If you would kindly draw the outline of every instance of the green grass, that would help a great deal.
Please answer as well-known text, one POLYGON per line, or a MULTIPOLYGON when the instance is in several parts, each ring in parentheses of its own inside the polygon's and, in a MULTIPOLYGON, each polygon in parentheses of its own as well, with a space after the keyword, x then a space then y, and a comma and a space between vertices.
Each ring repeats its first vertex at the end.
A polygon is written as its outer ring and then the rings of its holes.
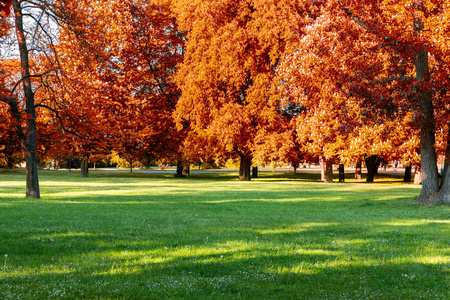
POLYGON ((81 178, 77 172, 40 172, 42 200, 24 199, 24 174, 20 172, 0 172, 0 299, 77 299, 81 298, 116 299, 212 298, 217 299, 241 298, 262 299, 450 299, 450 206, 403 206, 419 195, 419 187, 402 183, 399 177, 378 178, 378 183, 370 184, 355 181, 342 184, 325 184, 317 182, 317 174, 290 174, 262 173, 260 178, 251 182, 236 182, 236 174, 203 174, 177 180, 169 175, 111 173, 91 173, 89 178, 81 178))

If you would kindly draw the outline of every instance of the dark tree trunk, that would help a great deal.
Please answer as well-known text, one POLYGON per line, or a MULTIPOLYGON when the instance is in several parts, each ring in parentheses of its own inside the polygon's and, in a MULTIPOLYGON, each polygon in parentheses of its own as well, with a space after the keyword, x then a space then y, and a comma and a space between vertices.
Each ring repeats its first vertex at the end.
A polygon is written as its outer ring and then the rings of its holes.
POLYGON ((14 160, 12 156, 7 155, 6 157, 7 165, 7 170, 9 171, 13 169, 14 165, 14 160))
POLYGON ((404 178, 404 182, 411 182, 412 177, 411 168, 412 170, 411 164, 410 166, 406 166, 405 169, 404 178))
POLYGON ((258 178, 258 167, 253 167, 252 170, 252 178, 258 178))
POLYGON ((81 163, 81 177, 89 177, 89 176, 88 159, 83 159, 81 163))
POLYGON ((189 176, 190 174, 190 164, 189 160, 185 160, 183 166, 183 171, 182 171, 184 176, 189 176))
POLYGON ((378 174, 379 166, 380 168, 381 160, 379 159, 378 158, 375 162, 375 169, 374 174, 378 174))
MULTIPOLYGON (((413 203, 426 204, 433 204, 437 201, 436 196, 439 190, 439 179, 436 154, 434 146, 435 144, 435 122, 432 93, 423 89, 419 83, 416 88, 418 93, 418 109, 416 114, 420 129, 420 146, 422 181, 422 188, 419 196, 413 203)), ((426 49, 422 48, 415 53, 414 60, 417 82, 426 83, 429 79, 429 68, 428 53, 426 49)), ((414 21, 414 31, 420 33, 424 28, 421 17, 416 17, 414 21)), ((424 12, 423 0, 414 0, 414 8, 418 11, 424 12)))
POLYGON ((345 182, 345 168, 344 164, 339 164, 339 182, 345 182))
POLYGON ((355 179, 361 180, 362 178, 362 166, 361 162, 357 162, 355 166, 355 179))
POLYGON ((177 163, 177 169, 175 174, 174 177, 185 177, 190 175, 190 162, 187 160, 179 160, 177 163))
POLYGON ((327 183, 332 183, 333 181, 333 166, 332 159, 325 158, 324 160, 325 164, 325 175, 324 182, 327 183))
POLYGON ((181 161, 178 161, 177 166, 176 172, 174 176, 174 177, 178 178, 183 177, 183 167, 181 161))
POLYGON ((371 183, 373 184, 376 171, 376 169, 377 163, 376 165, 377 157, 379 156, 373 155, 368 157, 365 160, 367 171, 367 177, 366 182, 371 183))
POLYGON ((23 16, 20 1, 14 0, 13 4, 15 16, 16 35, 18 43, 21 62, 21 67, 22 83, 25 97, 26 127, 25 140, 24 138, 23 145, 26 163, 26 197, 40 199, 40 193, 38 175, 36 148, 36 115, 34 99, 34 94, 32 87, 30 73, 28 51, 23 25, 23 16))
POLYGON ((242 155, 240 155, 240 161, 239 176, 239 180, 242 181, 250 181, 251 179, 250 170, 252 162, 252 158, 248 156, 242 155))

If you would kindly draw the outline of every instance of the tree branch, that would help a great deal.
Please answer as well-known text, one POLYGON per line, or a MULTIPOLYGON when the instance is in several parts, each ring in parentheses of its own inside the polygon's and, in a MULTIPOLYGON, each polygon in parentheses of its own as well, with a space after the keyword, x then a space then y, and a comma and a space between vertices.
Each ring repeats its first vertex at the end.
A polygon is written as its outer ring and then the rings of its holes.
POLYGON ((375 85, 387 83, 392 81, 401 80, 405 80, 409 79, 411 80, 415 80, 416 78, 409 76, 397 76, 399 77, 388 78, 383 80, 377 81, 375 81, 367 83, 367 85, 375 85))

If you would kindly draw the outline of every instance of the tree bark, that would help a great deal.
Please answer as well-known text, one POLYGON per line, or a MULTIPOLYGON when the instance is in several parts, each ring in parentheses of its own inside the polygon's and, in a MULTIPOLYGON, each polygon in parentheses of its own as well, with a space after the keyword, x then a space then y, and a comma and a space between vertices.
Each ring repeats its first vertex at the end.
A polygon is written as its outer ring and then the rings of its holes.
POLYGON ((404 178, 404 182, 411 182, 412 177, 411 170, 412 172, 411 168, 412 169, 411 165, 407 166, 405 168, 404 178))
POLYGON ((339 164, 339 182, 345 182, 345 168, 344 164, 339 164))
POLYGON ((326 173, 325 158, 324 160, 323 156, 319 156, 319 162, 321 173, 321 181, 325 181, 325 171, 326 173))
POLYGON ((326 158, 324 159, 325 165, 325 173, 324 182, 327 183, 332 183, 333 181, 333 166, 332 159, 326 158))
MULTIPOLYGON (((436 152, 434 147, 435 143, 435 121, 432 95, 428 90, 423 90, 421 86, 417 85, 416 89, 419 96, 418 103, 419 108, 416 113, 419 124, 420 132, 420 144, 422 188, 419 196, 413 203, 426 204, 432 204, 436 203, 436 196, 439 191, 439 178, 438 173, 436 152)), ((421 83, 425 82, 429 80, 429 67, 428 54, 427 49, 423 48, 415 53, 414 60, 416 75, 416 79, 421 83)), ((425 28, 421 18, 417 16, 414 20, 414 30, 418 35, 425 28)), ((423 0, 414 0, 414 8, 418 11, 424 12, 423 0)))
POLYGON ((26 123, 25 141, 23 141, 23 145, 26 163, 26 197, 40 199, 40 193, 38 175, 36 147, 36 115, 34 98, 34 94, 31 81, 29 63, 28 50, 23 25, 23 16, 20 1, 14 0, 13 5, 15 16, 16 37, 18 42, 21 64, 22 83, 25 99, 26 123))
POLYGON ((450 203, 450 150, 450 128, 447 134, 447 145, 445 153, 444 168, 441 178, 440 189, 439 193, 437 197, 437 202, 440 203, 446 203, 446 204, 450 203))
POLYGON ((361 180, 362 178, 362 166, 361 162, 357 162, 355 166, 355 179, 361 180))
POLYGON ((251 181, 250 169, 252 161, 252 158, 248 156, 244 155, 240 155, 240 160, 239 179, 241 181, 251 181))
POLYGON ((6 155, 6 159, 7 169, 9 171, 13 169, 14 165, 14 160, 12 156, 8 155, 6 155))
POLYGON ((367 171, 367 177, 366 182, 371 183, 373 184, 376 171, 376 167, 377 165, 376 163, 378 156, 374 155, 367 157, 365 160, 367 171))
POLYGON ((175 174, 174 177, 179 177, 177 178, 189 176, 190 174, 190 162, 187 160, 178 160, 177 165, 177 169, 175 174))
POLYGON ((258 178, 258 167, 256 166, 257 167, 253 167, 252 170, 252 178, 258 178))
POLYGON ((88 159, 83 159, 81 165, 81 177, 89 177, 89 176, 88 159))

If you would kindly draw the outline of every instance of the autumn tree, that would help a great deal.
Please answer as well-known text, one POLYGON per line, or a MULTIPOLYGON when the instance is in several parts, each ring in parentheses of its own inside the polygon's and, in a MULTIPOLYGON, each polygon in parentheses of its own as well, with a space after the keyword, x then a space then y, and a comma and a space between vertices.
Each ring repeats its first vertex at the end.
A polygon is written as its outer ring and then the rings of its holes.
MULTIPOLYGON (((287 67, 285 73, 289 75, 290 70, 301 74, 300 78, 312 78, 311 72, 320 83, 329 82, 331 85, 316 88, 306 81, 298 82, 297 96, 307 98, 311 95, 320 95, 333 92, 340 97, 347 97, 346 103, 355 103, 355 108, 361 109, 360 119, 367 125, 402 120, 409 113, 413 114, 412 118, 414 126, 420 130, 420 140, 421 163, 424 175, 423 187, 417 203, 445 202, 445 187, 445 179, 439 184, 436 164, 435 141, 436 126, 435 113, 440 111, 449 95, 442 88, 448 80, 448 71, 444 60, 448 55, 448 48, 445 43, 439 36, 445 36, 449 26, 445 22, 448 18, 448 4, 417 1, 410 2, 402 1, 394 3, 387 1, 321 1, 321 14, 306 30, 306 36, 295 51, 286 57, 293 67, 287 67)), ((317 102, 311 97, 310 107, 317 106, 317 102)), ((348 114, 342 114, 343 121, 348 114)), ((442 118, 448 119, 443 113, 442 118)))
POLYGON ((185 57, 177 76, 177 81, 182 91, 182 95, 177 105, 175 117, 180 128, 188 127, 190 131, 186 140, 184 150, 188 157, 195 157, 199 155, 207 156, 223 161, 231 157, 238 157, 240 161, 239 180, 250 180, 250 167, 255 155, 256 137, 271 132, 276 125, 276 120, 279 113, 279 101, 272 98, 276 70, 282 55, 295 36, 295 32, 304 18, 308 7, 296 1, 244 1, 240 0, 226 1, 194 1, 176 0, 174 8, 180 28, 188 32, 185 57))
POLYGON ((117 1, 77 1, 65 2, 71 13, 70 25, 61 29, 58 48, 61 60, 66 62, 63 69, 65 84, 59 95, 58 117, 64 120, 65 127, 77 133, 76 141, 80 155, 87 158, 96 152, 114 150, 123 158, 131 162, 143 159, 176 159, 180 145, 181 135, 175 128, 171 115, 180 92, 171 79, 182 56, 183 46, 183 35, 179 31, 167 5, 136 0, 127 2, 117 1))
POLYGON ((435 135, 438 128, 435 120, 437 111, 443 104, 442 100, 447 99, 446 91, 442 89, 448 80, 448 69, 445 59, 448 55, 448 44, 439 37, 448 35, 448 4, 417 0, 392 3, 385 1, 375 3, 361 0, 357 3, 346 1, 337 1, 339 6, 353 23, 359 26, 360 34, 368 36, 375 42, 379 49, 384 49, 390 56, 384 56, 383 66, 390 62, 391 68, 377 74, 373 73, 364 78, 365 87, 358 87, 364 91, 370 90, 367 86, 376 84, 384 87, 387 92, 386 86, 393 83, 398 86, 396 94, 392 92, 388 102, 397 104, 393 96, 406 102, 408 110, 414 113, 415 124, 420 131, 420 143, 421 165, 423 176, 422 189, 416 203, 449 203, 447 180, 448 173, 444 172, 443 179, 439 185, 435 145, 435 135))

